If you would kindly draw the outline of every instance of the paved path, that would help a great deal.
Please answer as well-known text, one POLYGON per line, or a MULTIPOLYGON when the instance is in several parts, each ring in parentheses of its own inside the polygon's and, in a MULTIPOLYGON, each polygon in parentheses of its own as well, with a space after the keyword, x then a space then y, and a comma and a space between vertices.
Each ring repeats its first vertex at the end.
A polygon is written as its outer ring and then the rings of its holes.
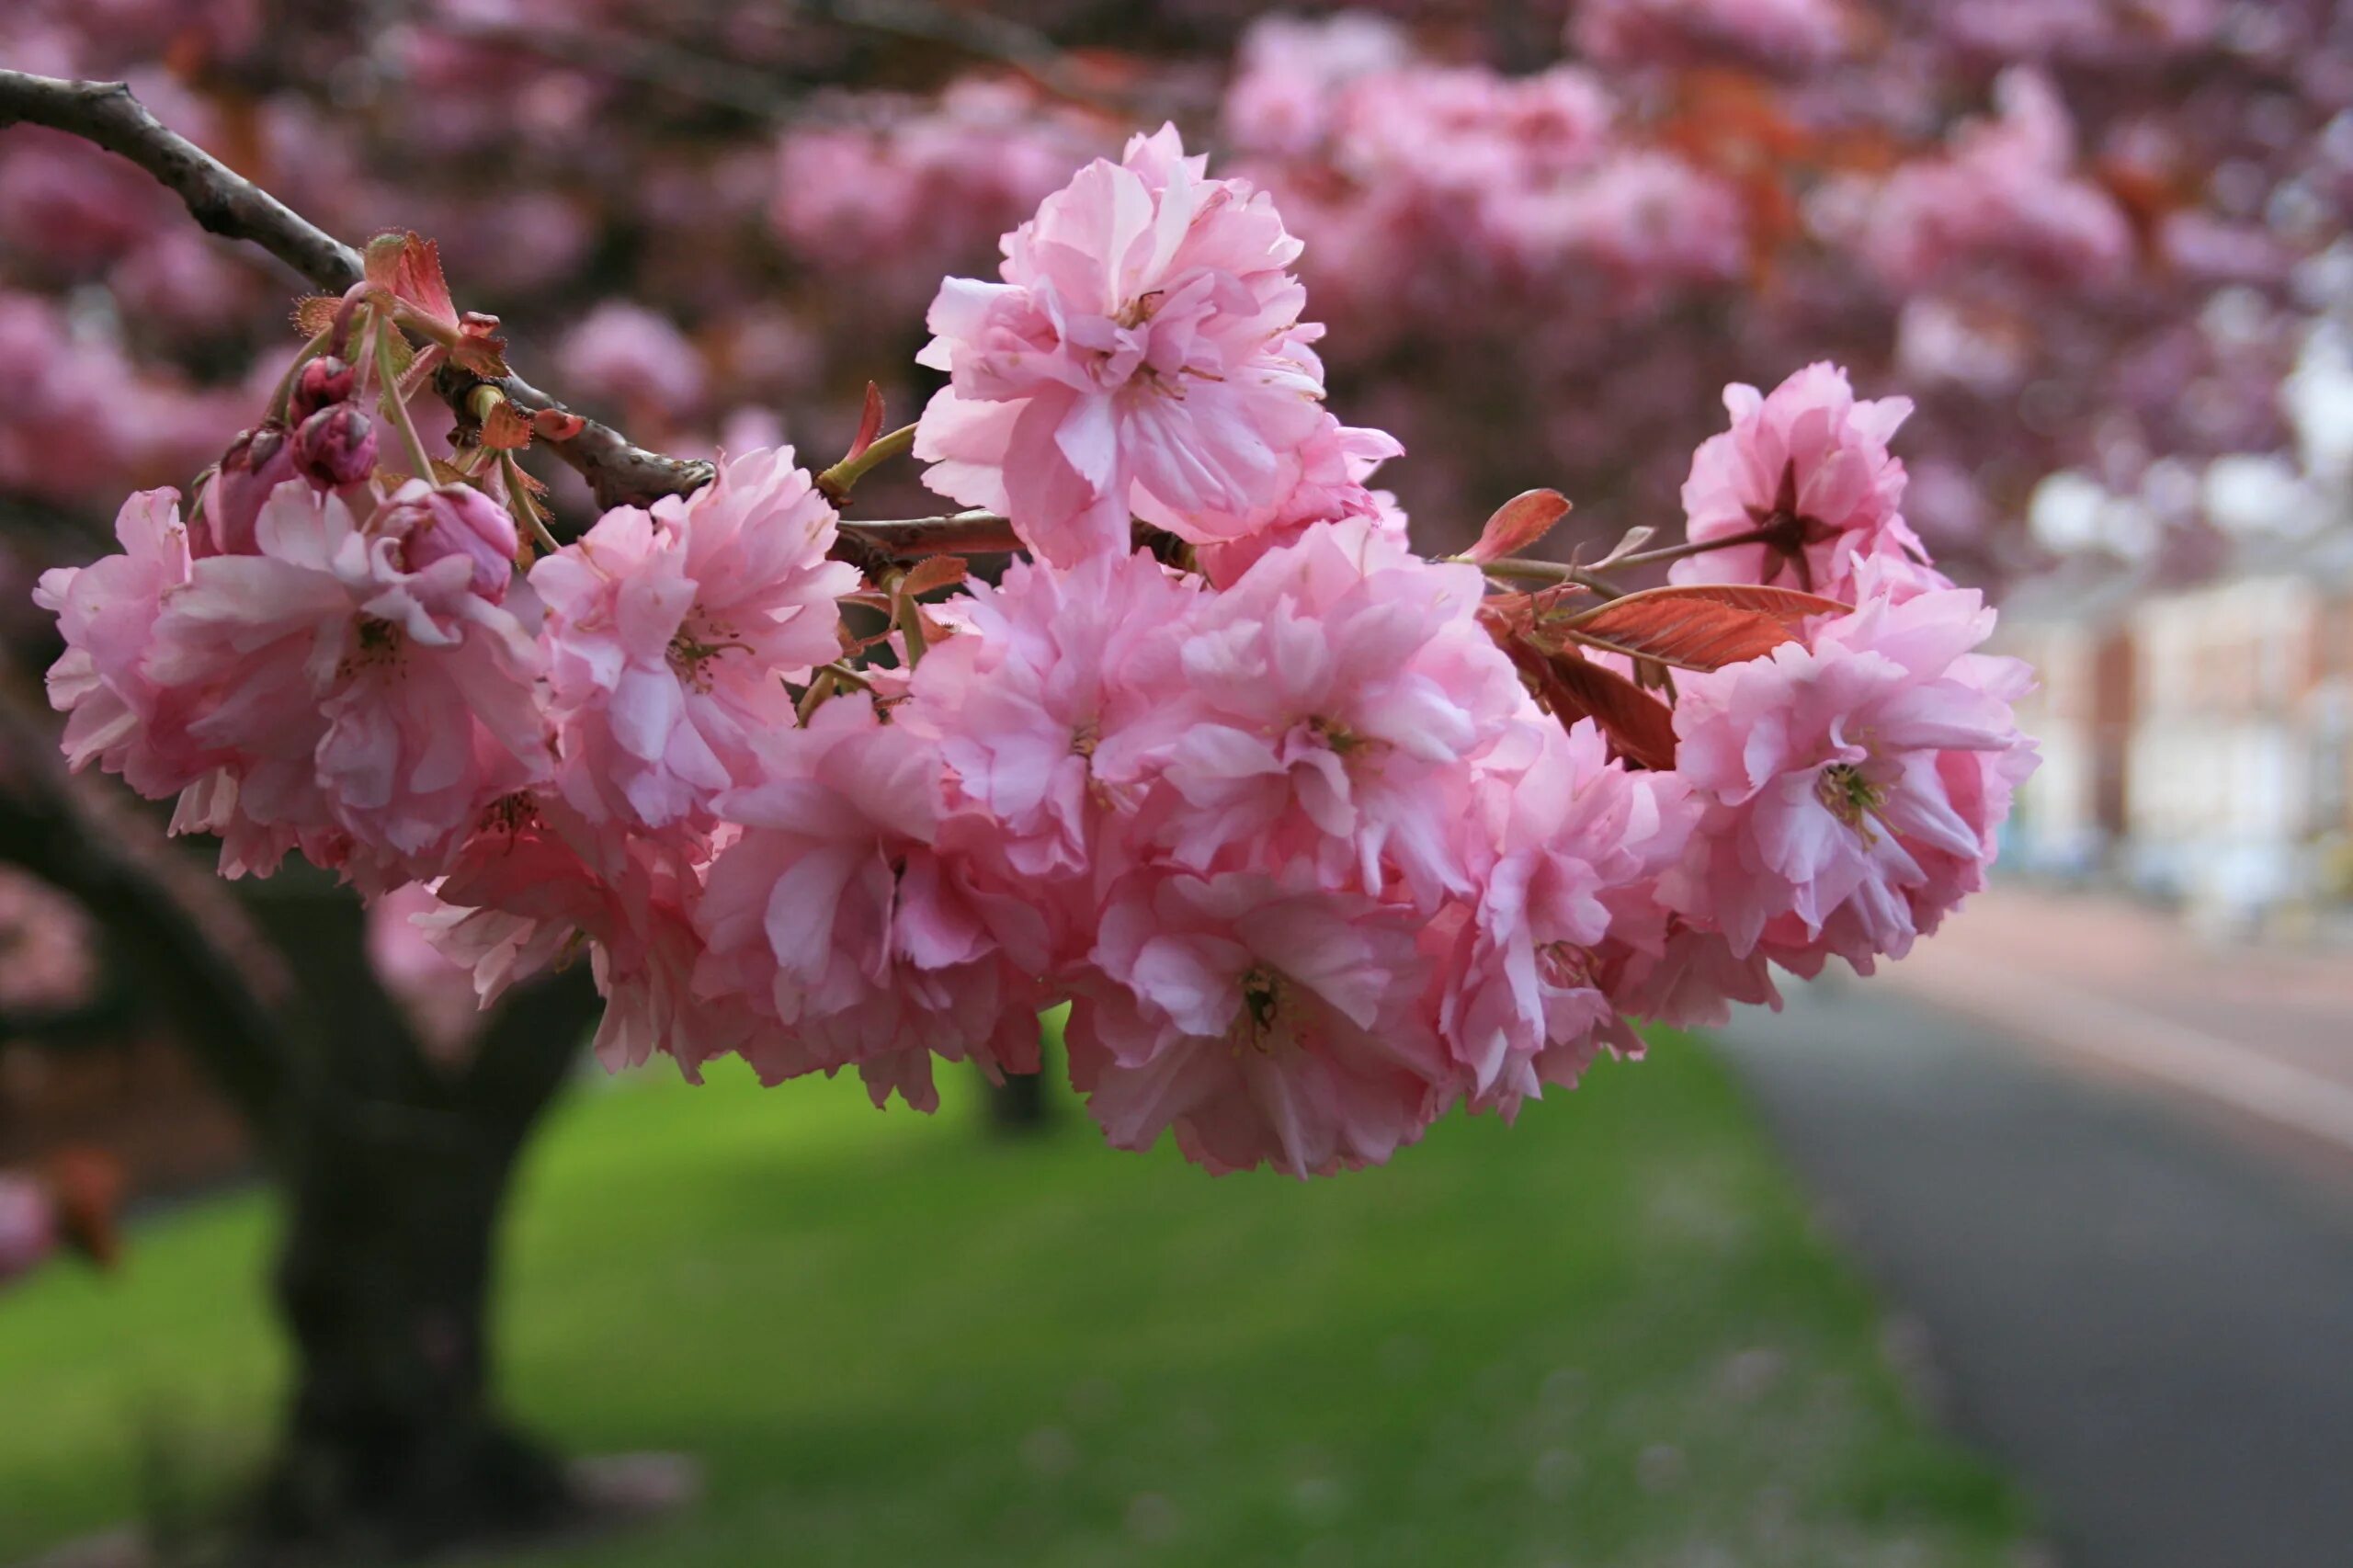
MULTIPOLYGON (((1951 1012, 1952 974, 1942 1008, 1899 984, 1852 983, 1802 992, 1781 1016, 1753 1013, 1723 1034, 1724 1043, 1802 1171, 1897 1305, 1918 1321, 1953 1424, 2012 1468, 2044 1505, 2052 1536, 2074 1568, 2346 1568, 2353 1563, 2353 1145, 2341 1152, 2311 1129, 2288 1133, 2245 1106, 2218 1114, 2163 1074, 2108 1072, 2131 1043, 2112 1038, 2054 1045, 2064 1034, 2136 1033, 2163 994, 2100 992, 2064 953, 1976 973, 1978 1004, 2063 965, 2073 995, 2109 1006, 2029 1033, 1951 1012)), ((2284 1044, 2313 1054, 2294 1069, 2332 1068, 2325 1024, 2284 1044)), ((2231 1044, 2204 1016, 2180 1025, 2199 1050, 2231 1044)))

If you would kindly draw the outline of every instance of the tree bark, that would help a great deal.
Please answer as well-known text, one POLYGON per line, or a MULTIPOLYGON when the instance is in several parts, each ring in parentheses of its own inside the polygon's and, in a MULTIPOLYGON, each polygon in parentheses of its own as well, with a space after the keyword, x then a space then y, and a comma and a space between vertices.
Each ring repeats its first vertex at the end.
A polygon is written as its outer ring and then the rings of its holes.
POLYGON ((286 1224, 275 1280, 277 1303, 294 1351, 294 1375, 278 1455, 261 1492, 251 1534, 265 1555, 328 1562, 417 1557, 460 1544, 544 1531, 574 1517, 580 1506, 562 1460, 512 1426, 497 1404, 491 1305, 500 1231, 517 1161, 574 1061, 599 1003, 584 966, 528 986, 505 1004, 476 1042, 471 1066, 450 1074, 425 1062, 366 960, 355 901, 296 898, 265 911, 315 1008, 334 1008, 339 1025, 323 1070, 298 1091, 280 1144, 286 1224))
POLYGON ((292 1342, 296 1372, 278 1455, 262 1492, 255 1535, 269 1550, 333 1562, 418 1556, 450 1545, 542 1530, 565 1520, 575 1505, 563 1463, 507 1423, 493 1397, 494 1360, 488 1312, 498 1233, 523 1127, 492 1128, 469 1118, 396 1105, 344 1103, 309 1117, 287 1170, 289 1219, 276 1280, 278 1303, 292 1342))

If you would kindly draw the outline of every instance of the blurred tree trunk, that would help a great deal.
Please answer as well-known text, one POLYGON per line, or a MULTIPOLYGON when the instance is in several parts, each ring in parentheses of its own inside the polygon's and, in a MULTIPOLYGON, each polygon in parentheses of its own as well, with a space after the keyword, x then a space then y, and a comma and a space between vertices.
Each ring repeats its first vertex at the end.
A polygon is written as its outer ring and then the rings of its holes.
POLYGON ((494 1403, 489 1308, 494 1251, 516 1153, 529 1125, 500 1126, 404 1106, 340 1102, 304 1119, 286 1175, 289 1216, 276 1279, 278 1305, 294 1346, 294 1387, 277 1460, 263 1494, 259 1530, 266 1540, 341 1558, 413 1554, 457 1542, 546 1528, 568 1515, 574 1501, 563 1463, 506 1423, 494 1403))
POLYGON ((276 1280, 278 1306, 294 1346, 294 1384, 277 1457, 255 1521, 261 1540, 332 1562, 369 1555, 415 1556, 460 1543, 542 1530, 570 1518, 580 1506, 563 1461, 509 1424, 496 1404, 491 1304, 498 1236, 517 1157, 564 1080, 599 1004, 585 969, 527 988, 489 1023, 469 1062, 451 1070, 428 1062, 368 964, 357 901, 333 893, 258 905, 314 1003, 332 998, 338 1043, 298 1089, 279 1162, 288 1214, 276 1280))
POLYGON ((600 1006, 585 966, 518 988, 488 1020, 465 1063, 433 1062, 368 963, 359 901, 322 876, 293 867, 239 899, 107 781, 68 776, 49 726, 17 692, 0 692, 0 854, 79 899, 141 978, 147 999, 237 1110, 280 1192, 287 1218, 276 1282, 278 1305, 293 1346, 292 1388, 276 1457, 239 1543, 255 1561, 339 1562, 426 1553, 563 1523, 583 1507, 563 1462, 507 1424, 496 1403, 489 1310, 499 1231, 516 1162, 566 1077, 600 1006))

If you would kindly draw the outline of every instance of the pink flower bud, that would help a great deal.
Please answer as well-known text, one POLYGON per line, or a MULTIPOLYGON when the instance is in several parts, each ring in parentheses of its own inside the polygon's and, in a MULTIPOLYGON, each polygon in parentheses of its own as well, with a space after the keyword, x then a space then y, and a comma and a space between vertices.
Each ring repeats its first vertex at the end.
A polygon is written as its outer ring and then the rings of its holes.
POLYGON ((473 563, 473 593, 494 604, 504 602, 520 544, 516 523, 504 506, 482 491, 460 483, 429 488, 413 481, 397 493, 381 517, 380 528, 404 540, 404 563, 410 572, 422 571, 434 562, 454 555, 463 556, 473 563))
POLYGON ((324 406, 302 422, 292 441, 298 469, 315 483, 327 487, 362 483, 376 466, 377 438, 370 419, 356 406, 347 403, 324 406))
POLYGON ((353 369, 342 359, 329 356, 313 359, 302 365, 290 393, 290 422, 299 426, 322 408, 347 402, 352 394, 355 380, 353 369))
POLYGON ((203 528, 191 532, 191 552, 197 556, 256 553, 255 522, 262 506, 278 485, 297 475, 294 444, 282 426, 267 425, 241 433, 222 459, 216 476, 204 493, 203 528))

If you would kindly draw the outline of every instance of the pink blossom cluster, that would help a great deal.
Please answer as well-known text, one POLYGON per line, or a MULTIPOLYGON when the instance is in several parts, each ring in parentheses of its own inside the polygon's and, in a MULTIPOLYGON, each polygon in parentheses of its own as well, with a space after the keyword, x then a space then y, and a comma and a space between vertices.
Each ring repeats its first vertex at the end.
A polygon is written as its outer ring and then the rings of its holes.
POLYGON ((858 287, 875 306, 918 308, 941 272, 980 255, 1065 179, 1071 166, 1092 152, 1097 139, 1070 117, 1048 111, 1029 90, 1010 83, 971 81, 954 85, 931 104, 878 93, 857 100, 836 115, 793 125, 779 141, 768 216, 775 233, 794 259, 835 281, 858 287))
POLYGON ((2013 268, 2054 284, 2080 288, 2113 280, 2131 268, 2134 242, 2126 213, 2113 196, 2079 171, 2074 125, 2054 85, 2038 71, 2018 66, 2004 74, 1995 87, 1996 116, 1961 129, 1945 157, 1909 164, 1884 181, 1873 197, 1860 241, 1865 255, 1881 275, 1898 287, 1915 288, 1994 268, 2013 268))
MULTIPOLYGON (((1067 1001, 1070 1074, 1111 1142, 1142 1150, 1165 1135, 1208 1169, 1321 1174, 1382 1162, 1456 1106, 1509 1115, 1608 1051, 1639 1051, 1630 1014, 1678 1021, 1771 994, 1770 971, 1900 953, 1981 881, 2028 748, 2009 717, 2024 672, 1975 653, 1991 612, 1934 574, 1901 514, 1904 473, 1886 448, 1907 405, 1856 401, 1842 371, 1813 365, 1768 395, 1733 389, 1733 427, 1699 449, 1687 490, 1699 579, 1620 601, 1517 592, 1496 551, 1428 559, 1370 477, 1397 444, 1327 413, 1293 238, 1265 192, 1208 170, 1166 128, 1084 168, 1006 239, 999 281, 946 280, 922 358, 949 378, 911 436, 933 489, 994 514, 1027 549, 997 579, 922 603, 956 575, 853 569, 837 507, 787 448, 741 452, 694 494, 614 510, 518 574, 515 515, 484 487, 342 474, 296 438, 245 437, 187 519, 168 491, 134 495, 118 521, 121 552, 41 580, 69 649, 50 675, 74 765, 98 764, 222 839, 224 873, 266 873, 292 849, 379 897, 433 903, 412 916, 483 997, 584 951, 608 1004, 597 1048, 615 1067, 666 1053, 689 1075, 735 1055, 767 1083, 855 1069, 877 1101, 936 1105, 935 1062, 1037 1072, 1040 1010, 1067 1001), (1744 657, 1704 655, 1644 614, 1657 597, 1728 621, 1744 657), (1651 693, 1672 665, 1681 698, 1670 719, 1651 693)), ((290 383, 298 435, 343 408, 339 363, 317 360, 290 383)), ((1551 83, 1526 105, 1526 159, 1579 100, 1551 83)))

